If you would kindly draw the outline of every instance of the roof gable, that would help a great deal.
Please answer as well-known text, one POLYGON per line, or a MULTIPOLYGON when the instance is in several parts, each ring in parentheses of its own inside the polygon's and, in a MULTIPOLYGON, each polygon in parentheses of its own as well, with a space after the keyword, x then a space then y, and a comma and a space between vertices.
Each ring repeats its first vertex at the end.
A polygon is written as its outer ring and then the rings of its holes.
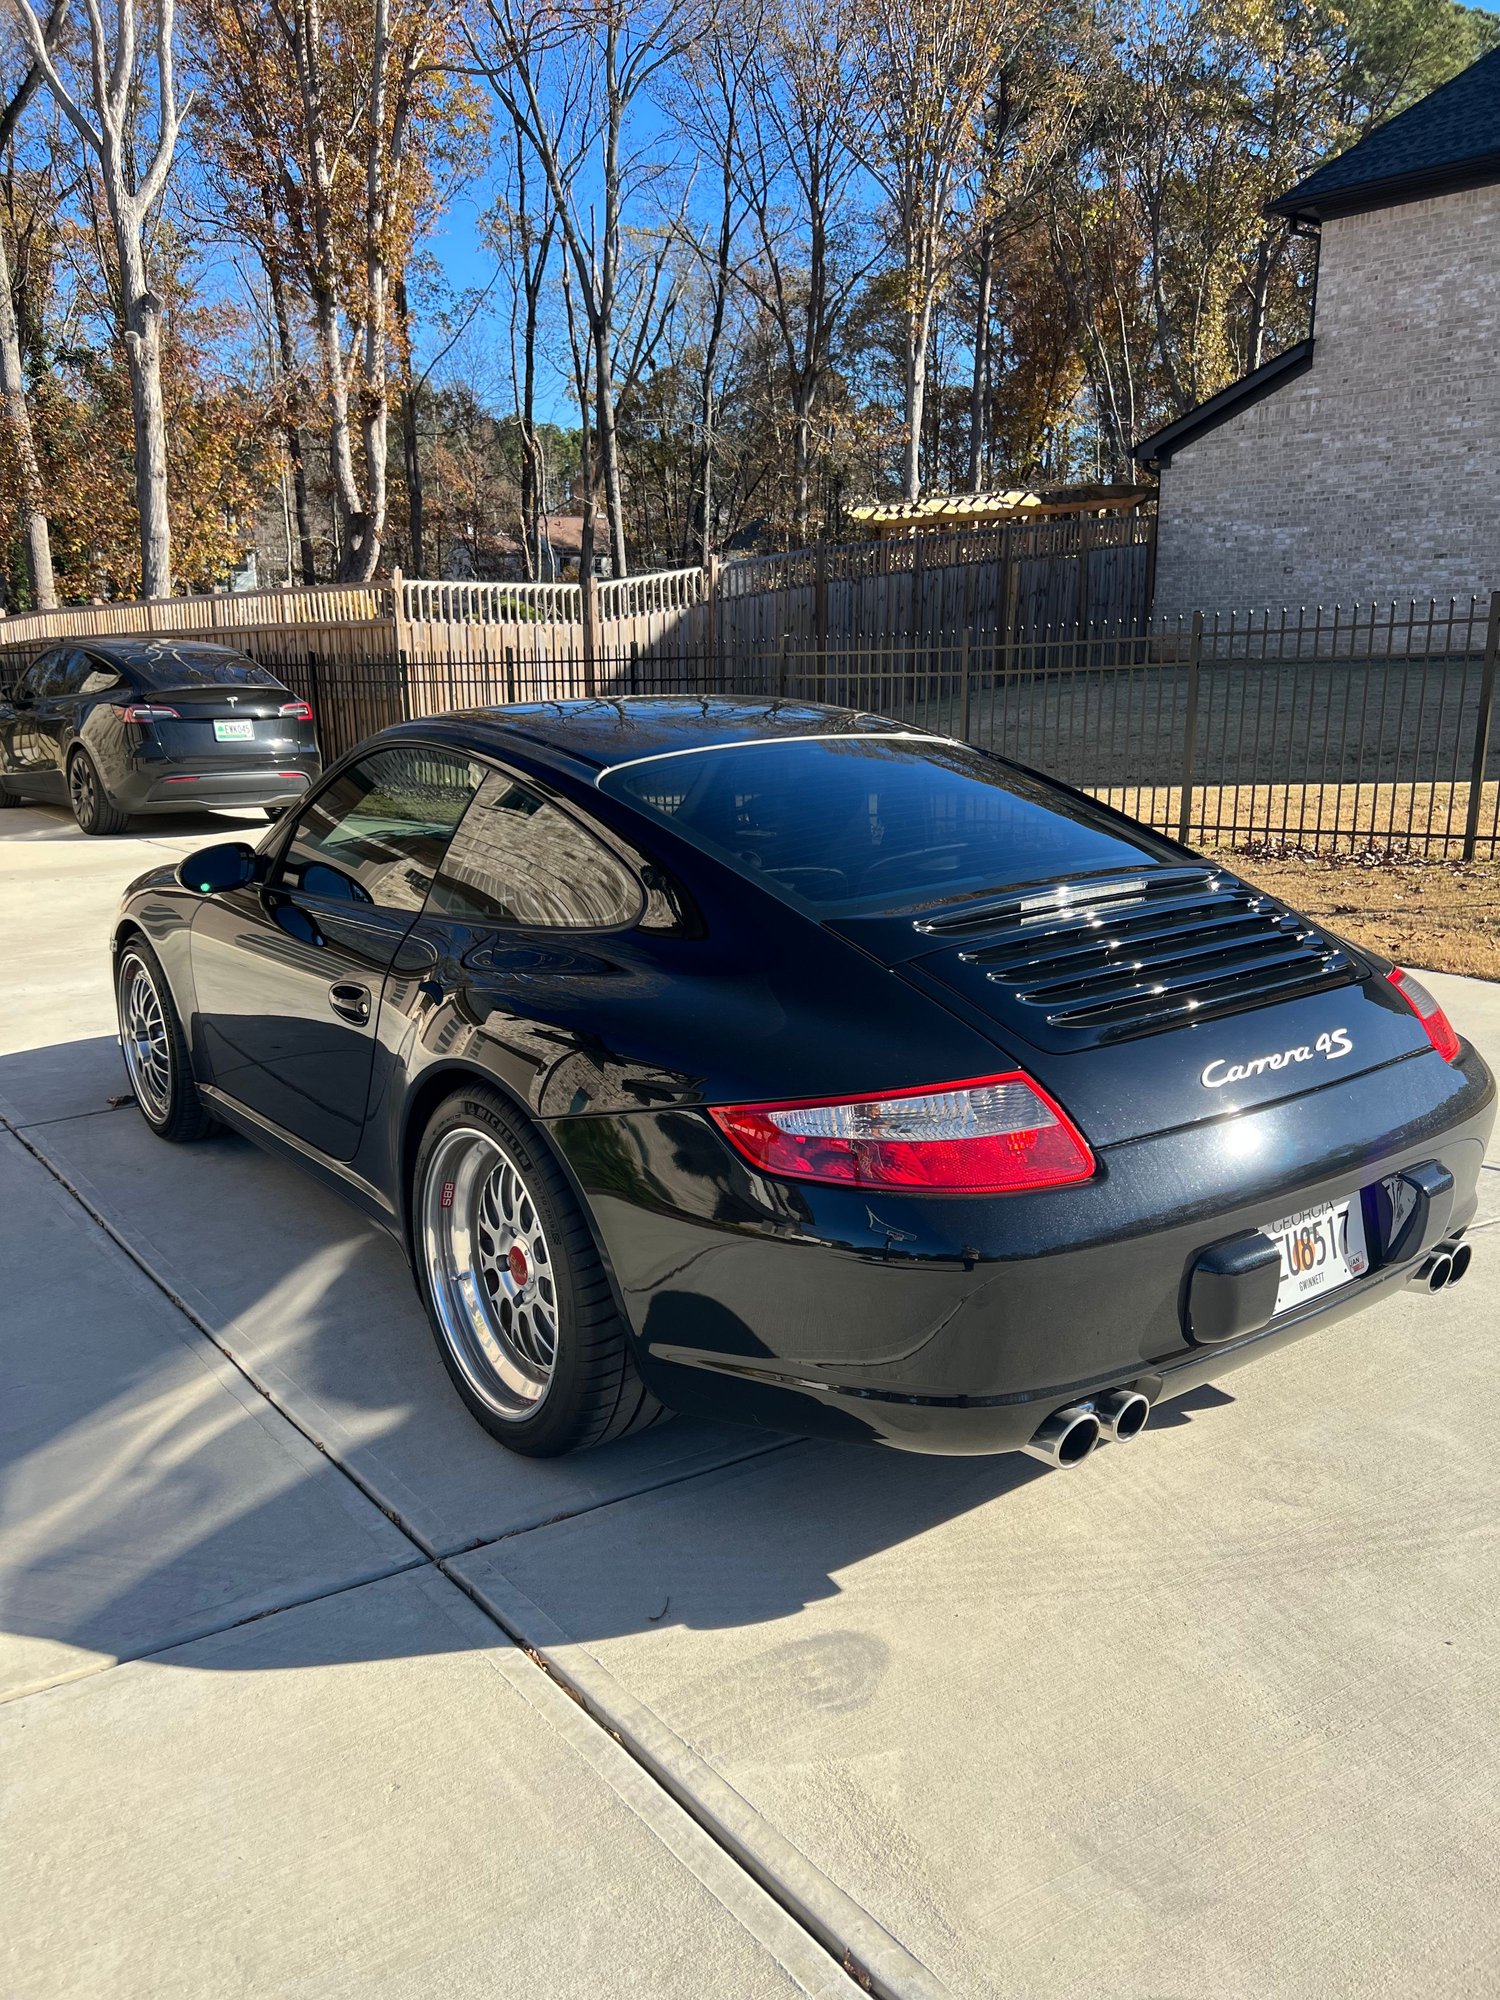
POLYGON ((1372 130, 1351 148, 1331 159, 1268 206, 1266 212, 1296 219, 1318 220, 1500 179, 1500 51, 1498 47, 1411 107, 1372 130))

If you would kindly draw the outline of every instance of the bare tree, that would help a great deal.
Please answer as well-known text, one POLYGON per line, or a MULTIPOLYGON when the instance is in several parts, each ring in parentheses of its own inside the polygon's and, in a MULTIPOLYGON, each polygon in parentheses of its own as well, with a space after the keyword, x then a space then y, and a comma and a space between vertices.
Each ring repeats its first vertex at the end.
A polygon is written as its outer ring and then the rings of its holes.
MULTIPOLYGON (((51 610, 56 604, 49 525, 31 421, 7 247, 0 230, 0 392, 3 396, 6 424, 17 462, 29 584, 34 608, 51 610)), ((0 113, 0 155, 10 150, 21 115, 43 79, 40 65, 33 61, 0 113)), ((65 27, 72 0, 54 0, 44 28, 44 45, 54 53, 65 27)))
POLYGON ((901 258, 901 299, 904 325, 905 421, 902 466, 902 497, 912 501, 919 495, 929 353, 936 309, 963 235, 955 226, 955 211, 969 191, 983 147, 986 110, 997 81, 1034 33, 1042 13, 1042 0, 867 0, 865 15, 872 122, 867 162, 889 201, 893 236, 901 258))
POLYGON ((85 46, 79 65, 86 73, 86 87, 76 94, 61 74, 46 28, 28 0, 6 0, 36 66, 62 110, 98 163, 102 192, 112 234, 132 400, 136 495, 140 532, 142 591, 145 597, 169 597, 173 587, 165 425, 161 381, 163 301, 148 282, 147 228, 171 167, 179 130, 174 64, 175 0, 116 0, 112 34, 99 0, 84 0, 85 46), (144 169, 140 167, 142 112, 148 93, 144 42, 149 43, 154 64, 154 134, 144 169))
POLYGON ((311 319, 328 445, 338 575, 348 581, 367 581, 379 566, 387 516, 393 291, 431 187, 433 140, 455 117, 456 94, 445 66, 454 0, 296 0, 265 7, 252 0, 188 0, 200 58, 214 97, 214 117, 203 121, 198 141, 223 180, 252 191, 239 212, 256 234, 263 264, 278 269, 311 319))
POLYGON ((572 302, 586 332, 593 361, 593 425, 597 472, 604 489, 614 573, 623 577, 628 569, 617 426, 618 401, 639 383, 674 300, 669 275, 674 235, 683 211, 663 217, 659 227, 626 228, 628 211, 658 199, 666 178, 658 138, 636 132, 636 113, 657 81, 707 29, 713 0, 563 0, 543 13, 525 0, 487 0, 488 33, 472 45, 478 69, 535 156, 545 175, 573 288, 572 302))
POLYGON ((520 484, 521 543, 524 574, 533 579, 540 575, 545 472, 536 413, 537 371, 543 288, 551 265, 557 219, 545 178, 537 189, 538 170, 525 131, 513 122, 509 155, 510 181, 494 212, 493 227, 503 253, 502 269, 509 283, 508 334, 510 372, 521 455, 520 484))
POLYGON ((757 235, 757 257, 747 281, 775 328, 790 404, 793 446, 794 519, 797 538, 806 543, 810 533, 813 442, 817 407, 829 380, 834 344, 855 293, 871 271, 876 251, 859 245, 857 190, 861 150, 868 133, 861 20, 862 0, 770 0, 754 34, 749 72, 749 97, 740 126, 739 171, 757 235))
POLYGON ((744 274, 736 249, 748 202, 742 174, 742 128, 760 22, 753 0, 750 10, 725 13, 683 60, 685 94, 677 107, 679 127, 711 168, 714 201, 704 226, 685 233, 702 281, 701 347, 697 366, 696 461, 689 526, 690 543, 699 561, 707 565, 714 542, 717 513, 714 486, 724 357, 733 296, 744 274))

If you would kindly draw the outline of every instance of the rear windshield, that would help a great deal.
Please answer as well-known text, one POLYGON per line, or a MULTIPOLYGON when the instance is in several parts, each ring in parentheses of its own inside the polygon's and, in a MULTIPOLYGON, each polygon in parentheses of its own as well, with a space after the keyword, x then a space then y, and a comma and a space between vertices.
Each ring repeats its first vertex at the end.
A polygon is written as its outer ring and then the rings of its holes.
POLYGON ((189 646, 162 646, 134 655, 129 662, 132 672, 148 685, 163 689, 183 689, 200 686, 222 685, 273 687, 282 685, 272 673, 248 659, 231 652, 221 654, 189 646))
POLYGON ((824 916, 905 906, 1169 856, 1171 852, 1142 828, 1138 838, 1101 812, 964 745, 888 738, 826 738, 798 743, 767 743, 652 758, 605 773, 599 787, 665 822, 694 844, 824 916))

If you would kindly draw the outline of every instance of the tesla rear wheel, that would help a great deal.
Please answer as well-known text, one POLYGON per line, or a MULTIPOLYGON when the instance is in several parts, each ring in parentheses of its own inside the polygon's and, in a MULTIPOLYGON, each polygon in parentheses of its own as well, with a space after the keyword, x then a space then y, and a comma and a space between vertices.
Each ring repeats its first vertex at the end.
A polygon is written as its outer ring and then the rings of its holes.
POLYGON ((412 1192, 413 1239, 420 1287, 440 1354, 464 1403, 480 1423, 510 1449, 532 1456, 553 1456, 598 1445, 646 1428, 668 1414, 641 1382, 590 1229, 559 1167, 537 1135, 499 1094, 480 1087, 457 1093, 436 1109, 419 1149, 412 1192))
POLYGON ((131 1086, 144 1119, 158 1135, 172 1142, 191 1142, 206 1136, 214 1122, 203 1104, 193 1080, 185 1038, 166 977, 157 957, 143 941, 136 937, 121 952, 117 977, 117 998, 121 1046, 131 1086))
POLYGON ((77 749, 70 758, 67 771, 69 798, 77 825, 87 835, 111 835, 123 832, 129 818, 110 798, 88 753, 77 749))

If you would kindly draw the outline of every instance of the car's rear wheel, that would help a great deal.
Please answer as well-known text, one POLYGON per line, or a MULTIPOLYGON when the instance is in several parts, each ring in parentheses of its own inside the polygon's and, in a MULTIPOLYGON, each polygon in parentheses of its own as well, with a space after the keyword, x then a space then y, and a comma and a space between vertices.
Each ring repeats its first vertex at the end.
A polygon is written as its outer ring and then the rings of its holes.
POLYGON ((67 769, 69 798, 77 825, 87 835, 111 835, 123 832, 128 822, 128 815, 117 806, 108 794, 90 756, 83 749, 76 749, 70 757, 67 769))
POLYGON ((586 1449, 646 1428, 668 1413, 641 1383, 590 1229, 560 1169, 540 1138, 497 1092, 478 1086, 457 1092, 436 1109, 423 1137, 412 1182, 412 1226, 419 1285, 442 1359, 466 1407, 489 1432, 516 1452, 542 1457, 586 1449))
POLYGON ((156 956, 141 938, 135 936, 120 952, 116 987, 121 1046, 130 1083, 143 1117, 158 1135, 169 1141, 187 1143, 204 1137, 215 1123, 201 1100, 192 1074, 186 1040, 166 976, 156 956))
POLYGON ((20 796, 10 789, 3 780, 0 780, 0 809, 19 807, 22 803, 20 796))

